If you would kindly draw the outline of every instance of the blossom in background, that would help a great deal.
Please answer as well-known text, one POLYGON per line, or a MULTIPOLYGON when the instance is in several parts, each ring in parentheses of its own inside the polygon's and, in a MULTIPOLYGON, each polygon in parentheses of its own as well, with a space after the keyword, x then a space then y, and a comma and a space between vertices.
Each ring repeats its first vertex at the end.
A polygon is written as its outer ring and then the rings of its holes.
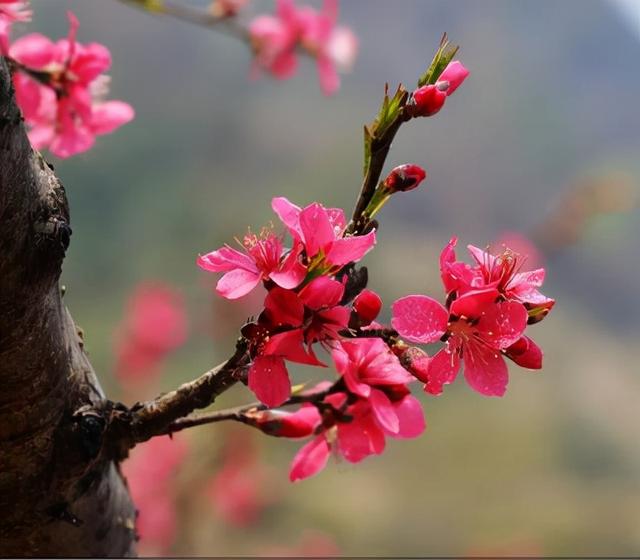
POLYGON ((260 457, 252 433, 242 430, 229 430, 222 451, 222 465, 216 474, 209 481, 206 492, 215 511, 229 525, 240 527, 246 527, 258 521, 261 513, 270 501, 265 489, 268 485, 268 470, 260 457))
POLYGON ((0 0, 0 55, 7 56, 9 49, 9 34, 11 26, 14 22, 21 22, 30 21, 32 15, 32 11, 27 9, 28 2, 21 0, 0 0))
POLYGON ((156 376, 159 372, 159 367, 166 357, 185 342, 187 334, 187 323, 184 304, 180 295, 172 287, 156 282, 146 282, 139 285, 132 294, 127 304, 126 313, 122 323, 117 332, 115 349, 116 357, 116 374, 122 382, 146 381, 156 376))
POLYGON ((121 467, 133 500, 138 511, 136 522, 136 531, 140 538, 140 546, 142 554, 155 555, 165 555, 169 552, 177 533, 177 516, 175 502, 172 490, 172 481, 186 458, 188 450, 185 440, 178 436, 159 436, 135 447, 121 467))
POLYGON ((109 133, 133 119, 134 112, 131 106, 121 101, 105 101, 109 78, 103 74, 111 66, 111 57, 108 49, 99 43, 80 44, 76 39, 79 22, 73 13, 68 12, 70 27, 68 37, 55 42, 36 32, 17 39, 9 48, 9 56, 19 64, 18 70, 13 74, 17 101, 30 128, 28 133, 32 145, 37 149, 48 148, 55 155, 64 158, 86 151, 93 146, 96 136, 109 133))
POLYGON ((441 275, 447 298, 448 308, 428 296, 412 295, 397 300, 392 307, 392 324, 402 337, 412 342, 431 343, 443 340, 446 344, 433 358, 424 363, 427 369, 419 368, 419 378, 426 383, 425 390, 434 394, 440 394, 444 385, 454 381, 463 361, 465 377, 472 388, 485 395, 501 396, 505 392, 508 381, 508 371, 503 355, 525 367, 539 369, 542 364, 542 352, 532 340, 524 335, 527 324, 541 321, 554 304, 554 300, 542 295, 538 290, 544 277, 544 269, 527 272, 520 271, 524 258, 509 249, 499 255, 494 255, 469 245, 469 250, 476 262, 475 266, 455 260, 455 237, 445 247, 440 256, 441 275))
POLYGON ((453 94, 470 73, 459 61, 452 61, 447 66, 438 79, 435 84, 428 84, 421 87, 414 91, 412 95, 413 103, 410 107, 412 116, 417 117, 426 117, 431 116, 439 112, 445 102, 447 97, 453 94))
POLYGON ((325 0, 322 10, 318 11, 308 6, 298 8, 292 0, 276 0, 276 15, 260 15, 249 24, 249 33, 254 52, 254 77, 261 68, 279 79, 289 78, 295 73, 297 66, 297 58, 296 49, 301 48, 316 59, 321 89, 328 96, 339 89, 340 82, 337 70, 347 71, 351 68, 357 53, 357 39, 351 30, 345 27, 336 26, 338 7, 338 0, 325 0))
POLYGON ((335 26, 338 14, 338 0, 324 0, 322 11, 317 11, 308 6, 301 8, 298 14, 300 22, 301 32, 301 46, 315 57, 320 85, 324 95, 331 95, 339 89, 340 81, 338 70, 347 71, 351 69, 357 54, 358 44, 356 36, 348 27, 335 26))

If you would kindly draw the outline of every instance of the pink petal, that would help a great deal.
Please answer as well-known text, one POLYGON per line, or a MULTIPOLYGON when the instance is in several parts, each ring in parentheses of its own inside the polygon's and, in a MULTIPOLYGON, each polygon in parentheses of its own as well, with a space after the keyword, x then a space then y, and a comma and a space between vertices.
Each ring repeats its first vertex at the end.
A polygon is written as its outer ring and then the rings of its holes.
POLYGON ((315 356, 307 353, 304 349, 304 341, 302 329, 296 329, 271 336, 265 346, 263 351, 264 355, 276 355, 293 362, 317 366, 323 365, 315 356))
POLYGON ((530 369, 541 369, 542 367, 543 352, 542 351, 533 340, 526 336, 522 336, 519 340, 504 350, 504 354, 509 358, 522 367, 530 369))
POLYGON ((297 288, 306 276, 307 269, 300 261, 300 254, 302 250, 302 244, 296 241, 294 246, 281 264, 279 270, 271 272, 269 276, 277 285, 283 288, 290 289, 297 288))
POLYGON ((528 315, 526 308, 521 303, 513 301, 507 301, 497 303, 489 306, 482 312, 477 327, 482 338, 494 348, 499 349, 505 348, 515 343, 522 335, 527 325, 528 315))
POLYGON ((462 84, 469 74, 469 70, 464 67, 460 61, 452 61, 447 66, 438 79, 439 82, 448 81, 450 85, 446 91, 447 96, 453 94, 458 87, 462 84))
POLYGON ((36 70, 41 69, 49 65, 53 61, 54 47, 54 43, 47 37, 38 33, 33 33, 22 37, 14 41, 9 50, 9 55, 25 66, 36 70))
POLYGON ((464 349, 464 374, 467 381, 472 388, 483 395, 490 396, 501 396, 505 393, 508 380, 508 370, 505 362, 502 356, 498 351, 480 344, 471 345, 467 344, 464 349))
POLYGON ((363 236, 352 236, 336 239, 333 243, 327 254, 327 261, 335 265, 344 265, 350 262, 357 262, 375 245, 376 239, 375 231, 372 231, 363 236))
POLYGON ((108 69, 111 65, 111 55, 108 49, 103 45, 96 43, 90 43, 81 47, 77 45, 77 51, 73 61, 70 67, 70 71, 78 78, 81 83, 88 84, 108 69))
POLYGON ((220 249, 198 257, 197 262, 198 266, 205 270, 213 272, 223 272, 232 270, 237 268, 245 270, 253 273, 258 274, 258 270, 254 261, 251 257, 227 246, 220 249))
POLYGON ((446 330, 449 313, 440 303, 430 297, 421 295, 411 295, 398 299, 392 306, 392 326, 404 338, 413 342, 430 343, 439 340, 446 330))
POLYGON ((304 445, 295 456, 292 462, 289 476, 290 482, 295 482, 313 476, 322 470, 327 464, 330 453, 330 448, 324 436, 320 435, 313 440, 304 445))
POLYGON ((294 237, 301 239, 302 237, 302 233, 299 222, 299 216, 301 212, 301 208, 293 204, 286 197, 276 197, 272 199, 272 209, 294 237))
POLYGON ((28 133, 28 137, 33 148, 40 150, 49 145, 55 135, 55 128, 52 126, 34 126, 28 133))
POLYGON ((347 351, 349 341, 343 341, 342 343, 338 343, 332 351, 332 357, 338 373, 342 375, 349 391, 359 396, 366 397, 370 395, 371 389, 368 384, 360 382, 358 374, 358 364, 347 351))
POLYGON ((487 289, 477 290, 470 291, 461 296, 452 303, 450 308, 451 314, 458 316, 464 316, 470 318, 478 318, 485 309, 493 304, 499 298, 499 292, 492 287, 487 289))
POLYGON ((478 265, 488 273, 492 271, 495 267, 497 257, 496 257, 490 253, 472 245, 466 245, 469 252, 478 265))
POLYGON ((64 159, 88 150, 95 144, 95 135, 82 125, 70 124, 64 124, 61 128, 58 134, 54 136, 49 146, 49 151, 53 154, 64 159))
POLYGON ((335 307, 342 299, 344 292, 344 285, 338 281, 325 276, 321 276, 313 280, 300 291, 300 297, 306 306, 313 310, 319 310, 323 308, 335 307))
POLYGON ((545 278, 545 268, 537 268, 539 269, 515 274, 513 279, 508 286, 513 289, 517 289, 523 286, 530 287, 541 287, 545 278))
POLYGON ((269 291, 265 299, 264 305, 267 316, 270 322, 274 327, 291 326, 297 327, 301 326, 304 316, 304 306, 300 297, 294 292, 283 288, 275 287, 269 291))
POLYGON ((262 403, 269 407, 277 407, 286 401, 289 397, 291 393, 291 384, 284 360, 278 356, 257 356, 249 369, 248 376, 248 387, 262 403))
POLYGON ((247 294, 257 286, 260 282, 261 278, 259 274, 255 272, 239 269, 235 269, 225 274, 218 282, 216 286, 216 291, 223 297, 227 299, 237 299, 247 294))
POLYGON ((420 401, 411 395, 407 395, 401 401, 394 403, 395 411, 399 421, 399 428, 397 434, 393 435, 397 438, 413 438, 422 434, 426 427, 424 413, 420 401))
POLYGON ((287 79, 293 76, 297 69, 297 56, 293 50, 287 50, 277 56, 273 62, 269 67, 269 70, 274 77, 278 79, 287 79))
MULTIPOLYGON (((26 121, 31 123, 44 120, 41 113, 41 106, 44 94, 46 96, 45 90, 49 88, 36 82, 21 72, 16 72, 13 77, 13 81, 15 89, 16 99, 26 121)), ((58 106, 54 94, 53 98, 49 97, 46 101, 50 102, 52 107, 58 106)))
POLYGON ((329 96, 335 93, 339 89, 340 83, 340 79, 332 59, 325 55, 320 55, 317 59, 317 68, 321 89, 325 95, 329 96))
POLYGON ((384 437, 384 433, 377 425, 371 414, 368 414, 364 417, 356 418, 351 422, 338 424, 338 444, 340 452, 346 460, 355 464, 371 454, 380 454, 384 449, 385 444, 384 437))
POLYGON ((313 203, 302 210, 299 216, 299 220, 307 255, 311 258, 323 250, 335 240, 335 233, 325 208, 318 203, 313 203))
POLYGON ((90 125, 93 132, 98 135, 108 134, 123 125, 131 121, 135 115, 133 108, 129 104, 119 101, 110 101, 95 105, 92 107, 91 123, 90 125))
POLYGON ((400 428, 400 425, 396 410, 387 396, 381 391, 377 389, 372 389, 369 398, 373 413, 378 423, 383 430, 389 434, 394 435, 398 433, 400 428))
POLYGON ((455 379, 458 373, 460 366, 460 359, 455 345, 450 342, 434 355, 429 363, 428 372, 427 376, 428 380, 424 388, 426 392, 435 395, 441 395, 444 385, 452 383, 455 379))

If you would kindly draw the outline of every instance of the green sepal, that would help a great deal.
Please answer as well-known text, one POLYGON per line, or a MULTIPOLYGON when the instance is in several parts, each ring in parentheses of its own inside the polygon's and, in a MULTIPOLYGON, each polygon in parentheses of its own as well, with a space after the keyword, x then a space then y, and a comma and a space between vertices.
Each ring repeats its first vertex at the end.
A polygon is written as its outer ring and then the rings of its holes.
POLYGON ((444 33, 441 39, 439 47, 428 69, 418 80, 418 88, 428 84, 435 84, 438 79, 447 66, 452 60, 459 49, 459 46, 451 44, 449 41, 446 33, 444 33))

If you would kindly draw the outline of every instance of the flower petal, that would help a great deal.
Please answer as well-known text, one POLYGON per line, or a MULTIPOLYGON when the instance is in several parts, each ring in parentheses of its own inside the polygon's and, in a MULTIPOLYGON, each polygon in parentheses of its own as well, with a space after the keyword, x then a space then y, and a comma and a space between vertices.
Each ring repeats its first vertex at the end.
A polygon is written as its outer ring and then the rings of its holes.
POLYGON ((398 299, 392 306, 392 326, 404 338, 413 342, 430 343, 439 340, 446 330, 449 313, 441 304, 432 298, 422 295, 411 295, 398 299))
POLYGON ((340 282, 326 276, 320 276, 312 281, 300 291, 300 296, 306 307, 316 311, 325 308, 335 307, 342 299, 344 292, 344 285, 340 282))
POLYGON ((376 239, 375 230, 363 236, 352 236, 336 239, 333 243, 327 254, 327 261, 334 265, 344 265, 350 262, 357 262, 375 245, 376 239))
POLYGON ((443 390, 443 385, 449 384, 454 381, 458 373, 460 366, 460 358, 456 346, 450 341, 448 344, 434 355, 429 363, 427 375, 428 379, 424 388, 426 392, 435 395, 440 395, 443 390))
POLYGON ((226 273, 218 282, 216 286, 216 291, 223 297, 227 299, 237 299, 245 295, 255 288, 259 283, 261 278, 259 274, 255 272, 244 270, 238 268, 226 273))
POLYGON ((282 222, 289 230, 293 236, 299 239, 303 238, 299 223, 299 216, 302 209, 284 197, 276 197, 272 199, 272 208, 273 210, 282 222))
POLYGON ((393 403, 399 422, 399 428, 397 433, 393 437, 400 438, 413 438, 418 436, 424 432, 426 425, 423 410, 420 401, 411 395, 407 395, 400 401, 393 403))
POLYGON ((257 356, 251 366, 248 373, 248 387, 262 403, 269 407, 277 407, 286 401, 289 397, 291 393, 291 384, 284 360, 278 356, 257 356))
POLYGON ((313 257, 323 250, 335 240, 336 235, 326 210, 320 203, 312 203, 301 211, 299 218, 300 226, 308 257, 313 257))
POLYGON ((116 129, 132 120, 135 115, 133 108, 128 103, 114 100, 94 105, 92 109, 91 122, 90 126, 93 132, 98 135, 107 134, 112 132, 116 129))
POLYGON ((330 453, 330 448, 328 443, 324 436, 320 435, 303 446, 294 457, 290 469, 289 478, 292 483, 313 476, 322 470, 327 464, 330 453))
POLYGON ((499 296, 498 290, 494 288, 486 288, 488 289, 474 290, 470 291, 461 296, 452 303, 450 308, 451 314, 458 316, 464 316, 470 318, 478 318, 485 309, 496 301, 499 296))
POLYGON ((369 398, 373 413, 380 427, 386 432, 392 435, 397 434, 400 428, 400 423, 395 408, 387 396, 381 391, 377 389, 372 389, 369 398))
POLYGON ((466 344, 464 350, 464 374, 467 381, 472 388, 483 395, 490 396, 501 396, 505 393, 508 380, 508 371, 507 366, 500 352, 481 344, 466 344))
POLYGON ((503 349, 515 343, 522 335, 527 325, 528 315, 527 311, 524 305, 518 302, 511 301, 497 303, 489 306, 481 313, 477 328, 480 335, 491 347, 498 349, 503 349))
POLYGON ((275 327, 281 327, 287 325, 295 327, 301 326, 304 316, 304 306, 300 297, 293 291, 278 287, 275 287, 270 290, 265 299, 264 304, 266 314, 271 324, 275 327))
POLYGON ((212 272, 223 272, 232 270, 238 268, 258 274, 258 270, 254 261, 251 257, 227 246, 219 249, 198 257, 197 262, 198 266, 203 269, 212 272))

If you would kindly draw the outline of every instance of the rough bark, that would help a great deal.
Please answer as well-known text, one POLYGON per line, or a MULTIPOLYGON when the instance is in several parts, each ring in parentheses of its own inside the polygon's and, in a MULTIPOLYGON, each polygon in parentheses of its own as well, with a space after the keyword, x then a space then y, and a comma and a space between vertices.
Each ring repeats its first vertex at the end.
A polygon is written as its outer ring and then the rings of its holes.
POLYGON ((80 409, 97 405, 104 400, 97 378, 84 352, 82 336, 63 304, 58 281, 70 234, 68 205, 63 187, 42 157, 31 149, 13 93, 10 76, 4 58, 0 61, 0 556, 127 556, 135 554, 134 509, 117 465, 100 451, 101 419, 75 413, 80 409))

